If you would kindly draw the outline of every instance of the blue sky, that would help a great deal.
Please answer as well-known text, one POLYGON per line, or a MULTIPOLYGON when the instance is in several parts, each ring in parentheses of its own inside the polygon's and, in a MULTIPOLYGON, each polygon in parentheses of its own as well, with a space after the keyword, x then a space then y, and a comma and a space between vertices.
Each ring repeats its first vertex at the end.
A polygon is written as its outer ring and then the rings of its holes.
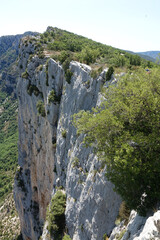
POLYGON ((160 0, 78 0, 18 0, 1 0, 0 9, 0 36, 5 35, 9 35, 22 33, 26 31, 33 31, 44 32, 48 26, 58 27, 87 37, 100 42, 119 48, 127 50, 137 51, 160 50, 160 0))

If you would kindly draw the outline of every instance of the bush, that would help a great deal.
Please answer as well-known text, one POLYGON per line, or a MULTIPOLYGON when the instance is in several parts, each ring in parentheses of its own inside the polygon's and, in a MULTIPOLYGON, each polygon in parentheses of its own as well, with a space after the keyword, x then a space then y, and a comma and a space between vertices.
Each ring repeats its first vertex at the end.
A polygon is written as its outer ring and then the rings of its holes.
POLYGON ((55 104, 60 102, 60 96, 56 96, 54 89, 52 89, 48 97, 48 102, 51 103, 51 102, 55 104))
POLYGON ((65 138, 66 138, 67 132, 68 131, 64 130, 62 132, 62 137, 65 138))
POLYGON ((79 60, 80 61, 86 63, 88 66, 90 63, 94 63, 96 60, 99 54, 99 53, 98 49, 93 49, 89 47, 86 47, 82 49, 81 53, 77 54, 77 56, 79 60))
POLYGON ((73 161, 72 162, 73 169, 74 168, 79 166, 79 161, 78 157, 74 157, 73 161))
POLYGON ((40 93, 39 89, 34 85, 33 85, 29 82, 28 86, 27 87, 27 93, 31 96, 33 92, 35 96, 38 96, 40 93))
POLYGON ((71 240, 70 236, 66 234, 65 234, 62 240, 71 240))
POLYGON ((65 223, 65 217, 66 199, 66 195, 60 190, 58 190, 53 197, 51 201, 50 209, 48 213, 47 214, 47 218, 49 223, 48 228, 49 231, 51 236, 52 236, 56 239, 62 239, 63 233, 64 233, 65 223))
POLYGON ((71 58, 67 58, 63 63, 62 65, 65 72, 69 69, 69 66, 72 59, 71 58))
POLYGON ((28 78, 28 74, 27 70, 21 74, 21 77, 27 79, 28 78))
POLYGON ((70 52, 68 51, 62 51, 60 55, 59 54, 58 59, 61 63, 66 62, 64 61, 70 57, 70 52))
POLYGON ((86 144, 90 146, 90 145, 94 144, 95 150, 100 158, 106 162, 107 170, 106 174, 109 180, 115 185, 115 189, 126 203, 129 208, 137 210, 139 214, 144 215, 148 209, 155 207, 160 198, 160 163, 159 159, 160 145, 160 129, 159 125, 160 113, 160 70, 157 69, 148 74, 143 70, 139 70, 133 74, 129 74, 120 79, 118 83, 109 87, 105 95, 107 101, 103 102, 100 108, 94 109, 92 113, 88 112, 81 112, 74 116, 74 123, 78 128, 78 133, 82 133, 86 134, 85 139, 86 144))
POLYGON ((112 75, 114 72, 114 70, 112 66, 110 67, 109 68, 106 74, 106 81, 112 80, 111 79, 112 75))
POLYGON ((92 70, 90 74, 93 79, 96 79, 98 75, 98 72, 96 70, 92 70))
POLYGON ((51 90, 51 91, 48 97, 48 101, 49 103, 53 102, 54 104, 56 96, 54 90, 51 90))
POLYGON ((73 74, 70 70, 71 69, 67 69, 66 73, 65 71, 65 76, 66 80, 68 83, 69 85, 71 82, 71 78, 73 74))
POLYGON ((43 117, 45 117, 46 116, 44 102, 40 100, 36 103, 38 104, 36 105, 38 113, 43 117))

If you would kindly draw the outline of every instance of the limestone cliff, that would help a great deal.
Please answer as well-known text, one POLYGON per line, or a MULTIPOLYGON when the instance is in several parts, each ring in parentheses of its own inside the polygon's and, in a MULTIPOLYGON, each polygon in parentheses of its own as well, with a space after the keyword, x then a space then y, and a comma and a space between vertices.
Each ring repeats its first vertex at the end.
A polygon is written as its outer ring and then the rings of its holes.
MULTIPOLYGON (((65 218, 66 216, 66 227, 71 238, 75 240, 88 240, 102 239, 105 232, 108 236, 113 228, 121 200, 113 190, 112 184, 108 182, 105 176, 105 169, 94 154, 92 148, 85 148, 82 142, 84 137, 76 135, 76 130, 72 124, 72 116, 80 110, 90 110, 100 102, 100 90, 101 86, 104 82, 105 70, 95 79, 90 76, 91 70, 90 66, 71 61, 69 70, 73 73, 70 84, 66 80, 64 71, 61 65, 48 56, 41 57, 37 55, 37 51, 36 38, 32 38, 32 42, 26 39, 22 40, 20 46, 20 58, 19 63, 20 75, 17 88, 17 93, 19 101, 19 141, 18 145, 19 155, 18 159, 20 168, 15 177, 14 197, 20 218, 22 234, 24 239, 37 240, 42 233, 46 215, 46 209, 57 188, 61 186, 65 191, 67 196, 65 218), (39 103, 42 108, 37 108, 39 103), (54 93, 54 100, 51 97, 54 93)), ((45 233, 42 239, 47 239, 45 233)))
POLYGON ((140 216, 133 210, 132 209, 129 219, 129 223, 128 221, 127 227, 124 223, 124 221, 114 228, 110 237, 109 240, 114 240, 118 239, 125 240, 151 240, 151 239, 155 240, 159 240, 160 238, 160 212, 159 210, 153 214, 149 214, 145 217, 140 216))
POLYGON ((18 72, 16 65, 16 61, 18 56, 19 43, 22 37, 27 36, 27 35, 32 36, 36 35, 39 33, 30 32, 26 32, 23 34, 14 35, 4 36, 0 37, 0 86, 2 90, 6 92, 10 95, 13 93, 16 94, 16 86, 17 82, 18 72))

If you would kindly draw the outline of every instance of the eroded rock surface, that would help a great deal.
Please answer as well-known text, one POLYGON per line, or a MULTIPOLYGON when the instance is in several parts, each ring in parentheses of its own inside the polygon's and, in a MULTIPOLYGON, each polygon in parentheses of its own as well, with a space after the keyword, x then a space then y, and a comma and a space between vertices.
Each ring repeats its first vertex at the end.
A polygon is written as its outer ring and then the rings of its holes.
MULTIPOLYGON (((78 136, 75 128, 72 124, 72 115, 82 110, 90 110, 98 104, 101 100, 100 89, 102 84, 104 84, 105 70, 95 80, 90 76, 91 70, 89 66, 75 62, 70 62, 70 69, 73 73, 70 85, 65 79, 65 74, 60 64, 49 58, 40 58, 36 53, 36 39, 34 43, 26 43, 25 39, 21 42, 20 51, 20 59, 19 63, 20 75, 17 88, 17 93, 19 100, 19 161, 20 169, 15 178, 15 185, 14 196, 17 208, 20 218, 22 234, 24 239, 28 239, 37 240, 42 233, 43 226, 45 221, 47 206, 56 190, 60 186, 64 188, 67 197, 66 206, 66 225, 68 232, 72 239, 77 240, 91 240, 102 239, 105 232, 108 236, 113 228, 121 200, 119 196, 114 192, 112 184, 108 182, 105 176, 105 169, 94 154, 92 148, 85 148, 83 142, 83 136, 78 136), (38 112, 37 105, 38 101, 42 103, 45 113, 38 112), (53 89, 56 96, 55 101, 49 101, 49 97, 53 89)), ((42 238, 47 239, 45 233, 42 238)))

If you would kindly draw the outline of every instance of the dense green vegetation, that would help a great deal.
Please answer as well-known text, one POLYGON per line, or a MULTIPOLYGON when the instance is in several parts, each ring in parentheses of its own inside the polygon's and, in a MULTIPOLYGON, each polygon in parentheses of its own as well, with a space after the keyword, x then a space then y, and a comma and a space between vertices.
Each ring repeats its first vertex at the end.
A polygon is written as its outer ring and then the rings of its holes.
POLYGON ((16 38, 14 35, 10 37, 2 37, 0 47, 0 204, 2 203, 7 194, 12 191, 12 186, 14 178, 15 171, 18 163, 17 162, 18 153, 17 148, 18 135, 17 122, 17 113, 18 105, 16 97, 14 91, 16 84, 16 79, 18 74, 17 69, 15 62, 18 55, 18 52, 16 48, 17 43, 13 44, 16 38), (12 84, 7 85, 6 80, 12 84))
POLYGON ((16 111, 18 107, 17 104, 17 100, 8 95, 4 92, 0 91, 0 107, 1 111, 0 118, 0 173, 1 171, 0 178, 0 203, 1 203, 7 194, 12 191, 12 187, 15 171, 18 163, 17 162, 18 155, 17 146, 18 137, 17 120, 17 111, 16 111))
POLYGON ((108 66, 119 67, 123 67, 130 68, 133 66, 140 66, 147 67, 149 64, 151 68, 155 64, 143 59, 137 55, 134 55, 119 49, 114 48, 94 41, 78 35, 56 28, 50 27, 45 33, 40 35, 40 42, 44 47, 46 49, 51 53, 53 58, 60 61, 62 63, 68 59, 71 61, 72 59, 88 64, 92 64, 97 63, 102 65, 107 64, 108 66))
POLYGON ((116 85, 112 85, 107 89, 103 89, 104 95, 107 100, 102 103, 101 107, 92 110, 92 112, 85 112, 83 111, 74 116, 74 121, 75 125, 78 129, 78 133, 85 133, 85 143, 88 145, 94 145, 99 158, 106 162, 107 170, 106 174, 109 180, 113 182, 115 186, 115 190, 120 194, 130 209, 136 209, 140 214, 144 215, 148 209, 155 208, 157 203, 160 199, 160 163, 159 159, 160 149, 160 69, 157 68, 148 73, 142 69, 126 74, 116 85))
MULTIPOLYGON (((49 221, 48 229, 50 233, 50 235, 54 237, 54 239, 61 240, 64 233, 65 225, 65 217, 66 199, 66 195, 60 190, 58 190, 53 197, 51 201, 50 208, 48 211, 47 215, 48 223, 49 221)), ((66 239, 68 239, 67 237, 66 239)))

